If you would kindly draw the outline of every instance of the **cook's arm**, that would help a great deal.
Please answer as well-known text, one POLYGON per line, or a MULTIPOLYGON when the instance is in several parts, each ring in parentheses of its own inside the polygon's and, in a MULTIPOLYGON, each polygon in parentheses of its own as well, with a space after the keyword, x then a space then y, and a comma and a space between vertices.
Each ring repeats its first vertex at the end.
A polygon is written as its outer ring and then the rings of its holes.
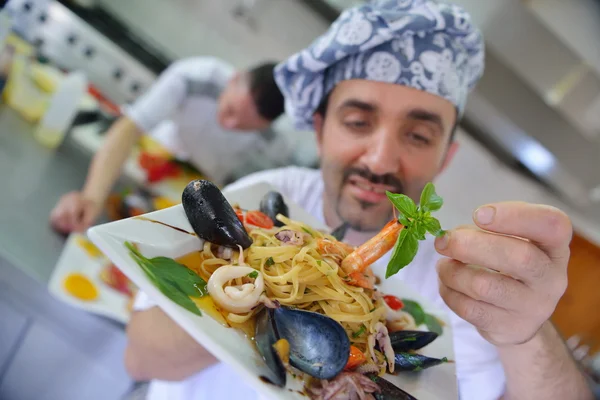
POLYGON ((122 168, 142 132, 132 120, 127 117, 121 117, 113 124, 107 133, 105 141, 103 145, 95 155, 91 163, 83 190, 84 197, 98 204, 102 204, 107 197, 120 174, 122 168))
POLYGON ((498 346, 500 356, 506 375, 506 390, 502 400, 538 399, 559 399, 590 400, 594 398, 589 385, 584 375, 575 362, 564 342, 550 322, 546 322, 531 341, 518 345, 498 346))
POLYGON ((186 96, 185 71, 186 67, 186 61, 180 61, 170 66, 165 72, 161 74, 156 83, 131 106, 124 108, 124 115, 109 129, 105 142, 93 159, 83 191, 85 197, 99 204, 104 202, 117 179, 136 142, 143 133, 149 132, 164 120, 170 118, 185 100, 186 96))
POLYGON ((203 369, 217 362, 217 359, 201 346, 158 307, 153 307, 146 310, 134 312, 127 328, 128 344, 125 354, 125 366, 129 374, 136 380, 150 380, 155 379, 159 380, 176 381, 183 380, 197 373, 203 369))

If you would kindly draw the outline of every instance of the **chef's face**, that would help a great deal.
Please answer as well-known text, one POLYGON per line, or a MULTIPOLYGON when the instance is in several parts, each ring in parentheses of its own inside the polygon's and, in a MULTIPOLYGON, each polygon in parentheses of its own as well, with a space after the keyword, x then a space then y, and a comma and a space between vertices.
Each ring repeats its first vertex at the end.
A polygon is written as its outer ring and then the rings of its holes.
POLYGON ((365 231, 377 231, 392 218, 392 207, 384 191, 406 194, 417 202, 426 183, 433 180, 445 167, 452 158, 458 145, 450 139, 456 120, 456 109, 449 101, 431 94, 401 85, 363 80, 347 80, 338 84, 331 93, 324 114, 317 112, 314 116, 321 162, 321 168, 325 184, 325 214, 349 223, 354 230, 365 231))
POLYGON ((218 122, 224 129, 243 131, 249 131, 262 130, 269 126, 271 122, 260 116, 250 90, 250 86, 245 73, 241 72, 236 74, 229 82, 219 98, 218 105, 218 122))

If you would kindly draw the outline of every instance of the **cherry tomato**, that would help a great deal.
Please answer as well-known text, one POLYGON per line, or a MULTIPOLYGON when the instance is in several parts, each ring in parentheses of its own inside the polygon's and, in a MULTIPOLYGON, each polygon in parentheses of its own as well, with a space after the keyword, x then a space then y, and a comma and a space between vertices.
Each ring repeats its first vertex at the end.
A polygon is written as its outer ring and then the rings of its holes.
POLYGON ((238 208, 236 208, 235 211, 238 218, 243 224, 244 221, 244 215, 242 210, 238 208))
POLYGON ((273 228, 274 224, 270 217, 263 213, 259 211, 255 210, 256 211, 248 211, 246 214, 246 223, 265 229, 269 229, 273 228))
POLYGON ((390 295, 386 295, 383 297, 388 306, 392 309, 396 311, 402 309, 404 306, 403 302, 398 298, 396 296, 390 295))
POLYGON ((366 361, 366 357, 365 355, 361 350, 354 346, 350 346, 350 353, 348 361, 345 367, 344 366, 344 370, 352 370, 364 363, 366 361))

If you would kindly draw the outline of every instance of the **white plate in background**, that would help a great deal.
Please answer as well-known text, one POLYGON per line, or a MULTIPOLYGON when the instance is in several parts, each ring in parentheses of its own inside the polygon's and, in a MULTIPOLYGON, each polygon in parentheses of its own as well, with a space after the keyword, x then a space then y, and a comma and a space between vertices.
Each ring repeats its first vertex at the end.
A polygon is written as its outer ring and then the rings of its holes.
POLYGON ((48 288, 51 294, 63 301, 73 306, 126 324, 131 316, 128 307, 129 297, 106 285, 100 278, 101 269, 110 263, 109 259, 103 255, 96 257, 90 256, 86 250, 77 242, 82 239, 87 240, 84 235, 74 233, 69 236, 61 254, 48 284, 48 288), (83 301, 69 294, 64 287, 64 279, 72 273, 79 273, 87 277, 94 285, 98 291, 98 298, 91 301, 83 301))

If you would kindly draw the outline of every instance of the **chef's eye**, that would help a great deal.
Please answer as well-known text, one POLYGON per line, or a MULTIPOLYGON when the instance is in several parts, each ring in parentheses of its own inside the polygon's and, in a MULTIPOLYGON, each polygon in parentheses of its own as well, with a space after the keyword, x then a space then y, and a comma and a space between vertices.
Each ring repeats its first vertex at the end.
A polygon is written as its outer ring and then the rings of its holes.
POLYGON ((416 132, 409 132, 408 135, 409 140, 414 144, 418 146, 427 146, 431 144, 431 140, 426 136, 416 132))
POLYGON ((344 124, 346 127, 352 130, 364 130, 368 128, 369 128, 369 122, 365 120, 352 120, 348 121, 345 121, 344 124))

